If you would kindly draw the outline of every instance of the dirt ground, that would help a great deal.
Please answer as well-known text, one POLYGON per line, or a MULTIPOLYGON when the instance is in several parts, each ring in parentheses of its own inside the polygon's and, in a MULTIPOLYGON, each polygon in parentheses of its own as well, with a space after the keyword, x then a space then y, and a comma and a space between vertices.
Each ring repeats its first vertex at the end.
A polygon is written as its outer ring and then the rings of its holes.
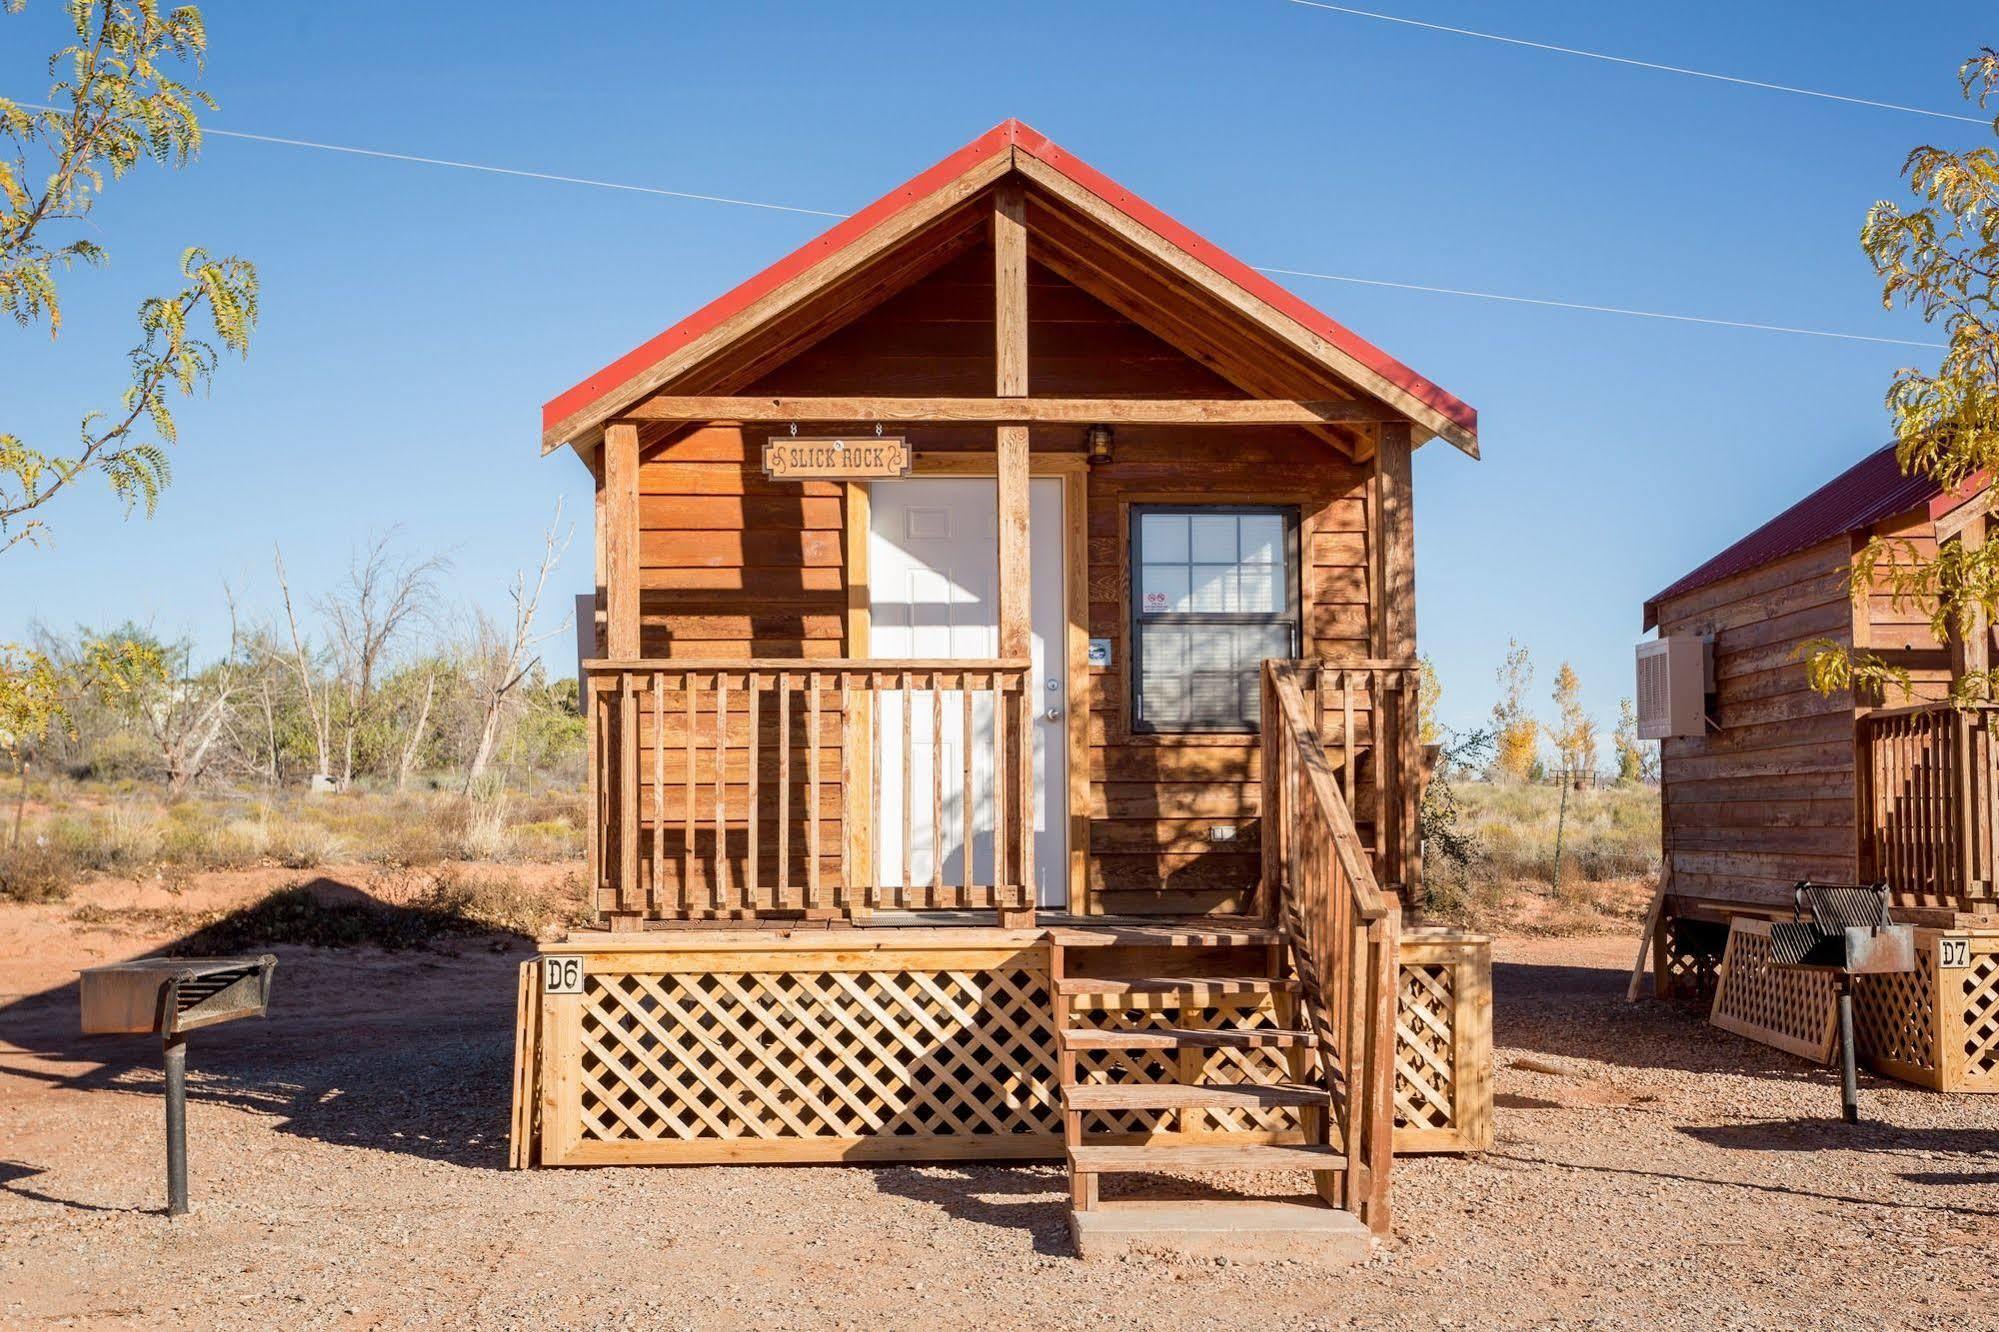
MULTIPOLYGON (((1365 1268, 1332 1274, 1299 1265, 1083 1263, 1068 1256, 1062 1175, 1054 1166, 504 1170, 515 966, 530 945, 520 938, 452 940, 446 952, 280 950, 273 1015, 196 1034, 191 1043, 191 1178, 198 1211, 175 1223, 162 1217, 161 1081, 152 1040, 77 1036, 75 968, 153 949, 174 936, 150 887, 97 888, 86 925, 70 906, 0 906, 0 1327, 163 1327, 1017 1327, 1992 1327, 1999 1318, 1999 1099, 1949 1098, 1864 1078, 1865 1127, 1838 1125, 1836 1084, 1826 1071, 1708 1028, 1693 1015, 1621 1002, 1631 940, 1502 939, 1496 947, 1498 1144, 1479 1159, 1413 1158, 1396 1162, 1394 1240, 1365 1268)), ((1221 1180, 1255 1193, 1287 1181, 1221 1180)))

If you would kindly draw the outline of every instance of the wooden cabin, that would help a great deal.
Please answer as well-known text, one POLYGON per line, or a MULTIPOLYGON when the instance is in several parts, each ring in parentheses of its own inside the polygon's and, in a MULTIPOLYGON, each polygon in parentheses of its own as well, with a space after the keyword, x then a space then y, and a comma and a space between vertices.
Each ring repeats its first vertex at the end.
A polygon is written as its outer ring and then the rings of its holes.
MULTIPOLYGON (((1878 450, 1644 603, 1644 629, 1698 643, 1706 675, 1696 724, 1662 740, 1663 895, 1651 950, 1657 995, 1709 998, 1730 943, 1730 922, 1791 917, 1798 882, 1889 883, 1898 919, 1917 924, 1924 972, 1883 1008, 1884 982, 1869 980, 1859 995, 1862 1050, 1892 1072, 1937 1085, 1940 1050, 1951 1043, 1930 1031, 1930 1019, 1985 1028, 1968 1053, 1999 1090, 1999 932, 1999 883, 1995 883, 1993 831, 1999 806, 1992 705, 1956 708, 1946 700, 1963 671, 1987 669, 1993 648, 1989 626, 1940 641, 1931 628, 1932 603, 1896 596, 1884 571, 1860 595, 1854 592, 1854 557, 1874 538, 1888 538, 1895 558, 1935 556, 1940 543, 1984 541, 1990 495, 1982 480, 1958 494, 1901 471, 1892 445, 1878 450), (1809 684, 1805 656, 1822 641, 1853 647, 1908 672, 1910 691, 1820 693, 1809 684), (1933 975, 1939 937, 1966 939, 1968 967, 1933 975)), ((1828 1008, 1808 1006, 1813 1033, 1803 1047, 1829 1048, 1828 1008)))
POLYGON ((552 946, 524 984, 516 1157, 535 1164, 1053 1157, 1070 1161, 1080 1237, 1091 1228, 1102 1173, 1180 1166, 1294 1168, 1316 1181, 1316 1224, 1385 1226, 1391 1151, 1480 1147, 1488 1134, 1483 941, 1401 926, 1400 903, 1420 886, 1411 453, 1434 438, 1476 457, 1477 417, 1466 405, 1023 125, 1009 120, 546 404, 544 451, 572 450, 596 482, 597 658, 584 664, 593 796, 589 877, 602 926, 552 946))

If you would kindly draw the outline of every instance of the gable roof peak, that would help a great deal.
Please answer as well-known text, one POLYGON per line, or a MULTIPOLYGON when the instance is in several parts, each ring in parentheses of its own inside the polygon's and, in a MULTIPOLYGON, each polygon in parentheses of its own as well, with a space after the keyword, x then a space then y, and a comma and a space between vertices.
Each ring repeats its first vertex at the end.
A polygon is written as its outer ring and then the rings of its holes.
POLYGON ((743 317, 760 324, 759 305, 774 319, 787 306, 780 289, 847 254, 873 231, 910 213, 975 174, 986 184, 1017 171, 1037 185, 1066 193, 1165 252, 1185 259, 1195 280, 1231 295, 1231 301, 1362 393, 1379 398, 1429 434, 1441 435, 1474 457, 1478 456, 1476 410, 1082 161, 1017 117, 1010 117, 660 334, 543 404, 543 451, 592 439, 604 421, 714 352, 722 326, 743 317))

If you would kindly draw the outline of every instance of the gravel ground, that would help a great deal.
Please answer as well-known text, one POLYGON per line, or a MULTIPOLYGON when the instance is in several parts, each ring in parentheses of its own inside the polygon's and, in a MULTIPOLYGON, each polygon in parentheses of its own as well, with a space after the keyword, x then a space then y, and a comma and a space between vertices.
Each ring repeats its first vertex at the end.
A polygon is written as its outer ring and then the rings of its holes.
POLYGON ((161 1217, 160 1078, 151 1040, 75 1036, 74 967, 163 941, 66 925, 59 909, 0 906, 0 1327, 863 1327, 1993 1327, 1999 1302, 1999 1099, 1949 1098, 1864 1078, 1865 1127, 1838 1125, 1836 1083, 1828 1074, 1659 1006, 1621 1003, 1630 940, 1508 939, 1497 944, 1498 1145, 1479 1159, 1410 1158, 1396 1163, 1394 1240, 1366 1267, 1333 1274, 1298 1265, 1083 1263, 1068 1257, 1062 1177, 1054 1167, 724 1168, 504 1171, 514 973, 522 941, 462 944, 454 955, 282 950, 273 1017, 195 1034, 191 1047, 191 1173, 197 1213, 174 1224, 161 1217))

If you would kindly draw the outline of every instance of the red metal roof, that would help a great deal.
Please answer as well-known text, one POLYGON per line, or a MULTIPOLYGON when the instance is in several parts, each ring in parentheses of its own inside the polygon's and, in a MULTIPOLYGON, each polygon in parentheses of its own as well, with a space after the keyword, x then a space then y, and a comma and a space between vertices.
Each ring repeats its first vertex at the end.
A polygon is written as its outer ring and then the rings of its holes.
POLYGON ((1645 605, 1645 629, 1656 626, 1659 603, 1837 537, 1867 529, 1881 522, 1928 504, 1933 520, 1983 487, 1982 474, 1958 494, 1947 494, 1937 482, 1923 474, 1904 474, 1896 459, 1896 446, 1892 443, 1864 457, 1860 462, 1649 599, 1645 605))
POLYGON ((1123 188, 1020 121, 1009 119, 637 348, 547 402, 542 410, 545 432, 783 284, 998 153, 1012 149, 1027 153, 1280 311, 1466 431, 1477 432, 1476 410, 1267 278, 1123 188))

